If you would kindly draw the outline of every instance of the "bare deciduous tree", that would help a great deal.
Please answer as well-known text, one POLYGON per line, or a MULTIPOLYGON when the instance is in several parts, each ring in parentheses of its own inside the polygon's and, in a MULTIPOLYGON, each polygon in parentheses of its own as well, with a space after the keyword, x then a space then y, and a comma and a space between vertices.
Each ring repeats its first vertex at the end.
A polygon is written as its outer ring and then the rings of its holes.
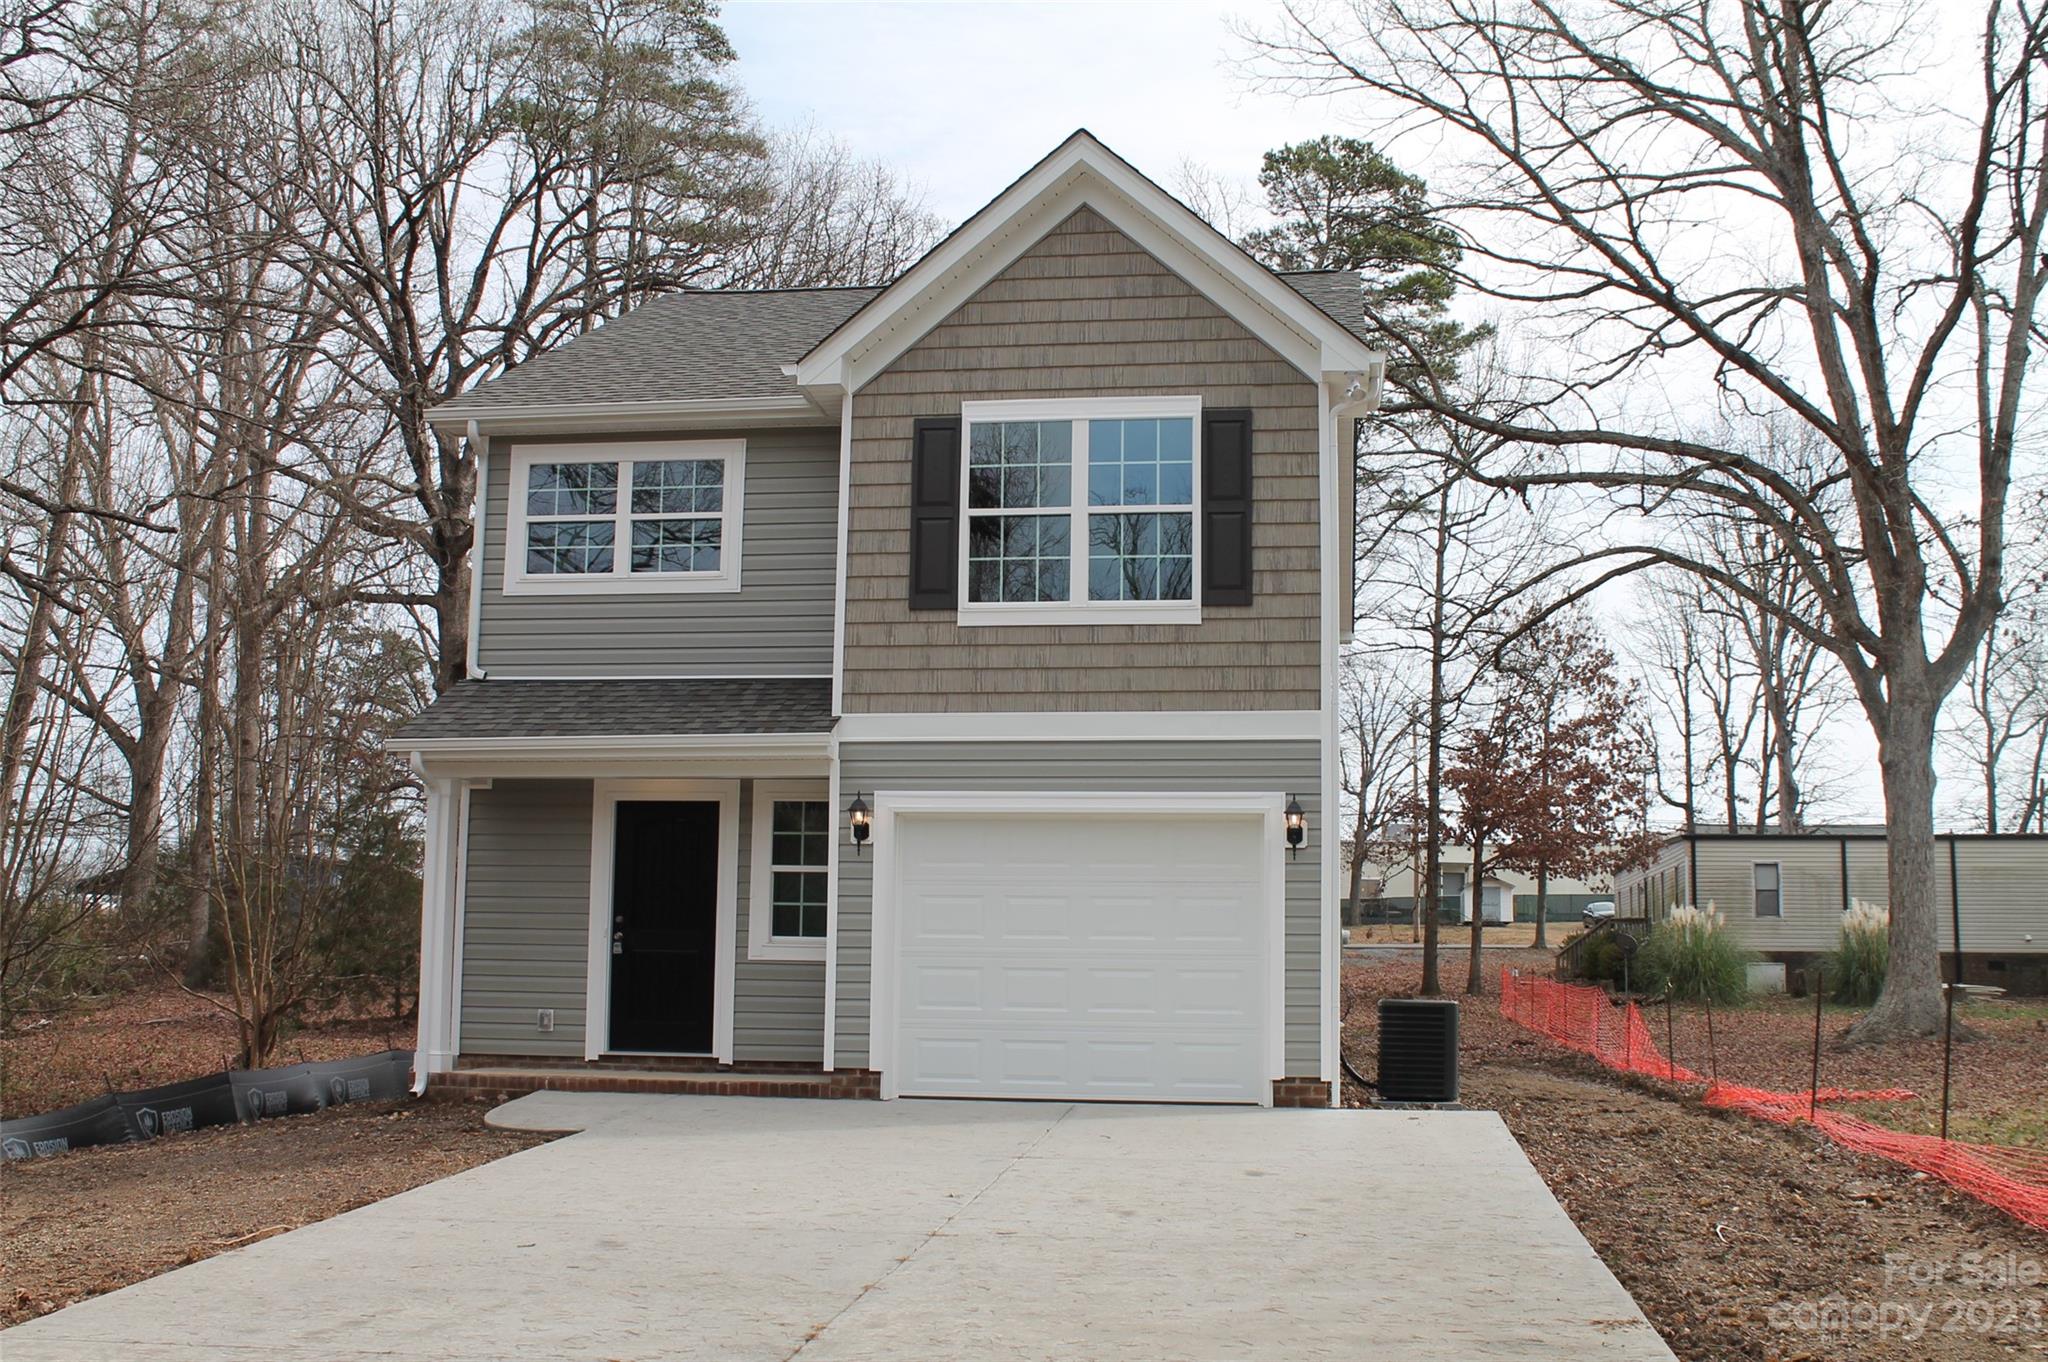
POLYGON ((1466 471, 1523 492, 1590 488, 1621 513, 1611 540, 1579 558, 1605 576, 1663 563, 1716 583, 1761 614, 1781 608, 1723 563, 1702 560, 1654 528, 1708 506, 1764 533, 1804 580, 1815 611, 1777 619, 1835 657, 1879 743, 1889 834, 1891 965, 1880 1000, 1853 1032, 1862 1041, 1934 1032, 1942 1022, 1935 905, 1934 742, 1939 713, 1998 614, 2004 594, 2007 508, 2048 267, 2048 14, 2027 0, 1981 4, 1969 76, 1929 111, 1906 108, 1890 77, 1926 68, 1931 8, 1741 0, 1717 7, 1638 0, 1548 0, 1507 10, 1487 0, 1355 0, 1331 12, 1292 6, 1288 29, 1265 50, 1316 88, 1360 90, 1428 121, 1466 156, 1449 208, 1467 228, 1463 283, 1570 335, 1566 372, 1535 365, 1512 402, 1476 401, 1414 364, 1389 409, 1427 412, 1534 454, 1466 471), (1670 381, 1693 359, 1721 405, 1806 429, 1826 458, 1813 476, 1700 428, 1678 405, 1628 401, 1638 382, 1670 381))

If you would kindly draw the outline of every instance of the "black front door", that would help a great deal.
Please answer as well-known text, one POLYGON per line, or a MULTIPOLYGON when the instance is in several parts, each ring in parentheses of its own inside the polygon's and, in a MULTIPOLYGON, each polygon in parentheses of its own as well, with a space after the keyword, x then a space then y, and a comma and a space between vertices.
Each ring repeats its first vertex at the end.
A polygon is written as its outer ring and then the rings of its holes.
POLYGON ((615 805, 609 1048, 614 1051, 708 1053, 712 1047, 716 957, 717 890, 719 859, 719 806, 716 802, 632 801, 615 805))

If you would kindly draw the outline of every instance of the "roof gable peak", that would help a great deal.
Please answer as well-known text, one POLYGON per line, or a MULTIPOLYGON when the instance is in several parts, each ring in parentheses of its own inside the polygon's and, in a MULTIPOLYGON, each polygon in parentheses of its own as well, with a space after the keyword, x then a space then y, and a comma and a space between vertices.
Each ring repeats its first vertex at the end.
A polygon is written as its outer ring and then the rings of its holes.
POLYGON ((857 389, 1077 210, 1090 208, 1235 318, 1312 380, 1335 374, 1372 375, 1375 384, 1383 357, 1082 127, 1057 146, 820 342, 797 364, 797 381, 817 397, 857 389))

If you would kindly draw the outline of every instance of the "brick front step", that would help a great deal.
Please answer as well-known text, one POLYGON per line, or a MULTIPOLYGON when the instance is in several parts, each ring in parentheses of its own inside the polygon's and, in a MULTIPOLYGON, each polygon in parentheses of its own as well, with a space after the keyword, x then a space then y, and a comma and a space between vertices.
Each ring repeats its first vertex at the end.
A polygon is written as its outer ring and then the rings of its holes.
POLYGON ((735 1073, 764 1076, 804 1075, 823 1076, 816 1063, 797 1061, 749 1061, 737 1068, 721 1064, 714 1056, 702 1055, 608 1054, 594 1061, 562 1056, 537 1056, 498 1054, 467 1054, 456 1057, 455 1069, 504 1071, 567 1070, 574 1072, 624 1071, 731 1075, 735 1073))
POLYGON ((506 1100, 537 1091, 685 1094, 752 1097, 879 1098, 879 1076, 868 1070, 751 1072, 736 1070, 700 1073, 603 1065, 579 1068, 525 1067, 467 1067, 430 1076, 428 1097, 506 1100))

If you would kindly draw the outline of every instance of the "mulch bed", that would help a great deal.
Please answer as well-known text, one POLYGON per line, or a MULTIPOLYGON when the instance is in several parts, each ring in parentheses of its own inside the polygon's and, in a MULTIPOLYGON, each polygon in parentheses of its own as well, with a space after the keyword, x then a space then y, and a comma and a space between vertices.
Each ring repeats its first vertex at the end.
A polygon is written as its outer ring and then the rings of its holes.
POLYGON ((148 1143, 85 1149, 52 1158, 0 1166, 0 1326, 9 1325, 152 1276, 361 1206, 543 1142, 546 1137, 495 1131, 482 1124, 488 1106, 434 1102, 361 1104, 242 1127, 218 1127, 162 1137, 148 1143))
MULTIPOLYGON (((1841 1150, 1807 1131, 1704 1110, 1691 1092, 1625 1079, 1500 1018, 1490 996, 1462 1010, 1463 1099, 1499 1112, 1572 1218, 1679 1356, 1690 1362, 1907 1362, 2048 1356, 2048 1238, 1924 1175, 1841 1150)), ((1723 1076, 1765 1086, 1804 1087, 1807 1074, 1791 1048, 1802 1017, 1809 1065, 1811 1014, 1792 1002, 1715 1015, 1723 1076)), ((1991 1090, 1973 1110, 1986 1114, 2048 1108, 2048 1079, 2029 1018, 1992 1023, 1957 1069, 1991 1090)), ((1347 1045, 1355 1064, 1372 1071, 1376 997, 1414 992, 1420 964, 1393 962, 1347 969, 1347 1045)), ((1924 1085, 1925 1044, 1842 1053, 1823 1045, 1823 1082, 1857 1086, 1924 1085)), ((1501 961, 1547 971, 1548 956, 1530 953, 1501 961)), ((1681 1021, 1680 1062, 1706 1068, 1688 1049, 1681 1021)), ((1827 1019, 1836 1032, 1852 1018, 1846 1012, 1827 1019)))

